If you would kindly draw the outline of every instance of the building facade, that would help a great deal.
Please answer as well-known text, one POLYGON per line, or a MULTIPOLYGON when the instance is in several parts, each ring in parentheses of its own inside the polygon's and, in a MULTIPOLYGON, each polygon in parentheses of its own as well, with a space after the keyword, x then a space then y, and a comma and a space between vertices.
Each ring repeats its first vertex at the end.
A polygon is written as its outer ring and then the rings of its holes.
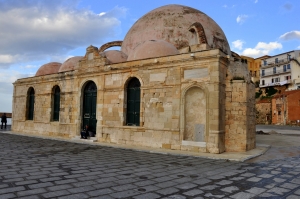
POLYGON ((299 125, 300 123, 300 90, 295 90, 291 91, 286 91, 281 94, 275 95, 272 99, 272 124, 285 125, 299 125))
POLYGON ((269 87, 284 87, 284 90, 291 90, 300 89, 300 50, 295 50, 293 51, 287 52, 264 59, 261 61, 260 84, 260 88, 265 89, 269 87))
POLYGON ((271 56, 266 55, 261 57, 255 58, 254 58, 246 56, 241 56, 242 59, 247 60, 248 69, 251 77, 251 80, 254 82, 259 82, 260 80, 260 70, 261 62, 262 60, 270 57, 271 56))
POLYGON ((203 13, 190 7, 178 5, 168 5, 156 9, 148 13, 138 20, 129 31, 123 41, 116 41, 105 44, 99 48, 92 46, 88 47, 84 56, 71 58, 62 64, 54 62, 41 66, 34 77, 17 80, 14 84, 13 107, 13 123, 12 130, 30 134, 58 137, 73 138, 79 136, 82 128, 87 124, 96 135, 95 139, 100 142, 200 152, 219 153, 226 151, 245 151, 255 148, 255 114, 254 85, 251 81, 246 65, 238 55, 232 55, 226 37, 222 30, 213 20, 203 13), (106 50, 113 46, 120 46, 121 50, 106 50))

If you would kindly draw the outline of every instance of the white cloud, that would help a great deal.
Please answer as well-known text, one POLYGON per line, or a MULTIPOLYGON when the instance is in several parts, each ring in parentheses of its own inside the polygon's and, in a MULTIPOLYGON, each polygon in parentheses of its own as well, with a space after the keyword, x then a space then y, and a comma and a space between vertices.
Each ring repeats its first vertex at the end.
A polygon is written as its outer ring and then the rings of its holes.
POLYGON ((106 14, 106 12, 102 12, 98 15, 101 16, 102 16, 106 14))
POLYGON ((258 3, 258 0, 254 0, 256 1, 253 3, 258 3))
POLYGON ((86 47, 90 45, 100 46, 105 39, 117 36, 116 28, 121 24, 118 18, 126 13, 126 8, 116 7, 110 11, 97 14, 89 10, 76 8, 78 1, 74 0, 66 1, 50 1, 28 0, 20 1, 0 1, 0 61, 0 67, 4 68, 12 64, 20 62, 26 62, 40 60, 48 58, 52 56, 57 56, 82 46, 86 47))
POLYGON ((280 39, 284 40, 288 40, 299 39, 300 41, 300 31, 298 31, 294 30, 296 31, 291 31, 283 34, 283 35, 280 36, 280 39))
POLYGON ((8 70, 10 71, 8 71, 4 69, 0 69, 0 85, 1 83, 0 90, 0 95, 1 111, 7 112, 11 112, 12 110, 12 102, 13 88, 13 84, 11 84, 17 80, 17 79, 22 78, 28 77, 31 75, 29 74, 23 74, 18 71, 8 70))
POLYGON ((300 46, 298 46, 297 49, 300 49, 300 46))
POLYGON ((248 17, 248 15, 239 15, 236 20, 238 22, 236 23, 243 24, 245 22, 248 17))
POLYGON ((231 9, 235 7, 237 5, 233 5, 229 6, 226 4, 221 7, 228 8, 230 9, 231 7, 231 9))
POLYGON ((243 50, 241 54, 247 56, 253 57, 257 57, 265 55, 269 55, 272 51, 279 49, 282 49, 282 44, 277 42, 271 42, 267 43, 263 42, 259 42, 255 47, 256 48, 247 48, 243 50))
POLYGON ((0 53, 0 65, 1 63, 6 64, 14 62, 13 61, 13 56, 11 55, 5 54, 7 55, 1 55, 0 53))
POLYGON ((242 50, 243 48, 243 44, 245 43, 241 40, 237 40, 232 42, 234 48, 239 49, 237 50, 242 50))
POLYGON ((21 69, 26 69, 37 68, 41 66, 33 65, 27 65, 23 66, 20 66, 21 69))
POLYGON ((5 72, 2 68, 0 71, 0 85, 1 83, 0 91, 1 95, 4 94, 11 94, 11 96, 13 91, 13 87, 12 83, 16 81, 18 79, 28 77, 31 75, 29 74, 23 74, 18 71, 9 71, 9 75, 8 75, 6 70, 5 72))

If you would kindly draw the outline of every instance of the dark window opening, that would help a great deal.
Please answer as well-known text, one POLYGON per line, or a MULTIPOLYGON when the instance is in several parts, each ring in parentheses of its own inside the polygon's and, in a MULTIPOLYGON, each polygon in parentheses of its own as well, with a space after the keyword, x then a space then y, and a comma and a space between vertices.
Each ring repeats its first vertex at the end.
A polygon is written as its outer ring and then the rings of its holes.
POLYGON ((27 120, 33 120, 34 116, 34 108, 35 96, 35 92, 33 88, 30 88, 28 94, 27 101, 28 99, 27 104, 27 120))
POLYGON ((128 82, 127 91, 127 109, 126 120, 126 124, 130 126, 139 126, 140 124, 140 87, 141 85, 138 79, 137 78, 133 78, 128 82))
POLYGON ((54 91, 53 98, 54 102, 53 103, 53 121, 59 121, 60 104, 60 88, 57 86, 56 86, 54 91))

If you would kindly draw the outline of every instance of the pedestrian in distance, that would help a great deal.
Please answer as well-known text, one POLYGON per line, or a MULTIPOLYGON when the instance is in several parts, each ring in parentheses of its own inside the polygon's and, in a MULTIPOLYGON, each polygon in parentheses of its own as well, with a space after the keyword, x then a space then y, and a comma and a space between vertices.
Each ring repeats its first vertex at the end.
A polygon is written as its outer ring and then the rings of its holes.
POLYGON ((1 129, 3 129, 3 123, 4 125, 5 130, 7 125, 7 120, 6 113, 4 113, 1 118, 1 129))

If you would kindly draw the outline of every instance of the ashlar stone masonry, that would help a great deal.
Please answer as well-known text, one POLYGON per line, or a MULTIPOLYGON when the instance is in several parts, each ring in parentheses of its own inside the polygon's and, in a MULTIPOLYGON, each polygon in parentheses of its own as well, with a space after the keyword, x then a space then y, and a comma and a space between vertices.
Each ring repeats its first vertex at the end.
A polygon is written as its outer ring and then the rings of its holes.
POLYGON ((254 85, 251 81, 246 64, 241 62, 240 56, 231 51, 223 31, 213 20, 203 13, 195 9, 179 5, 168 5, 156 9, 148 13, 138 20, 129 31, 123 41, 112 42, 105 44, 99 48, 92 46, 88 47, 84 56, 68 60, 64 64, 49 63, 42 66, 34 77, 19 79, 14 84, 13 109, 13 121, 12 130, 29 134, 69 138, 78 137, 83 127, 87 124, 95 134, 95 138, 98 142, 130 145, 198 152, 221 153, 227 151, 245 151, 255 148, 255 116, 254 85), (121 51, 106 49, 112 46, 121 46, 121 51), (154 25, 158 34, 152 34, 154 25), (174 34, 174 30, 183 32, 178 35, 174 34), (178 20, 177 15, 183 16, 178 20), (151 30, 146 31, 150 25, 151 30))

